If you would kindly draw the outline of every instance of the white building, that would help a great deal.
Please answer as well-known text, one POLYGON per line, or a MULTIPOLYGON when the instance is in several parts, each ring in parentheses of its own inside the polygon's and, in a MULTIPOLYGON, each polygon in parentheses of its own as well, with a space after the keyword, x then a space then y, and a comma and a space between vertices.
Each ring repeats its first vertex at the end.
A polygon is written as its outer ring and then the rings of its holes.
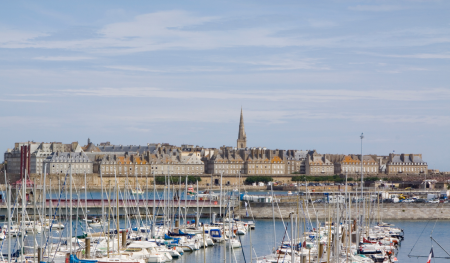
POLYGON ((43 166, 47 165, 47 170, 46 168, 47 173, 54 174, 64 174, 69 172, 69 165, 73 166, 72 167, 72 173, 75 174, 93 173, 93 163, 87 156, 84 152, 54 152, 43 161, 43 166))

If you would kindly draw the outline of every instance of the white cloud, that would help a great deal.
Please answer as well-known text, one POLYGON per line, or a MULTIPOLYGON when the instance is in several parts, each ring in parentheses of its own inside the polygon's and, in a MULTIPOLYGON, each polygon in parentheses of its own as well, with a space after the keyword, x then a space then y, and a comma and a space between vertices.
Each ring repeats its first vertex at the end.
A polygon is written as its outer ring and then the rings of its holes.
POLYGON ((149 72, 160 73, 167 72, 163 70, 159 70, 147 68, 142 67, 130 66, 105 66, 105 68, 115 69, 118 70, 130 71, 134 71, 149 72))
POLYGON ((47 103, 48 101, 41 100, 37 100, 21 99, 0 99, 0 101, 7 102, 20 103, 24 102, 25 103, 47 103))
MULTIPOLYGON (((215 99, 219 100, 236 99, 246 99, 268 101, 312 101, 319 102, 342 101, 365 100, 404 101, 431 101, 450 100, 450 89, 435 89, 409 90, 406 92, 403 90, 357 90, 335 89, 312 89, 290 90, 283 90, 277 89, 273 91, 245 91, 239 90, 215 91, 175 90, 147 87, 145 88, 109 88, 87 89, 67 89, 58 91, 58 96, 82 96, 105 97, 138 97, 180 99, 215 99)), ((21 96, 27 96, 30 94, 17 94, 21 96)))
POLYGON ((32 59, 38 60, 49 61, 78 61, 94 59, 93 57, 75 56, 39 56, 41 57, 36 57, 32 59))
POLYGON ((423 59, 450 59, 450 53, 429 53, 409 54, 384 54, 369 52, 357 52, 355 53, 360 54, 369 55, 383 57, 400 58, 404 58, 423 59))
POLYGON ((303 59, 283 58, 285 56, 277 56, 275 57, 270 57, 264 60, 258 59, 260 60, 245 60, 241 61, 237 60, 231 61, 234 62, 246 64, 257 66, 254 70, 265 71, 269 71, 292 70, 304 69, 321 70, 329 70, 330 68, 326 66, 319 66, 319 59, 307 58, 303 59))
POLYGON ((126 65, 116 65, 114 66, 104 66, 104 68, 108 68, 117 70, 130 71, 148 72, 157 73, 172 73, 195 72, 222 72, 231 71, 228 69, 216 67, 200 66, 196 66, 174 67, 170 67, 155 69, 143 67, 130 66, 126 65))
POLYGON ((349 10, 358 11, 362 11, 381 12, 394 11, 406 9, 408 8, 404 6, 394 5, 355 5, 357 6, 352 6, 348 7, 349 10))
POLYGON ((308 22, 312 27, 319 28, 323 28, 334 27, 338 25, 336 22, 324 20, 309 19, 308 22))

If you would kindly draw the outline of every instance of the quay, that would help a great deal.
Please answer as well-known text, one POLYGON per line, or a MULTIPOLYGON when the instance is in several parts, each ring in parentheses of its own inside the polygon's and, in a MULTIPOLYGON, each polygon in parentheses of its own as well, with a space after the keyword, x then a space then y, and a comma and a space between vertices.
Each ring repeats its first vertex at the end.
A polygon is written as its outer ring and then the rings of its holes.
MULTIPOLYGON (((124 216, 126 213, 132 216, 138 214, 136 210, 139 208, 139 215, 154 214, 152 213, 162 214, 162 212, 164 201, 160 200, 140 200, 137 202, 133 200, 129 200, 126 202, 123 200, 119 200, 119 212, 120 216, 124 216), (155 204, 156 211, 153 211, 153 206, 155 204)), ((73 214, 78 208, 80 216, 82 216, 87 206, 87 214, 89 216, 101 216, 102 212, 102 199, 80 199, 80 201, 74 199, 72 200, 73 214)), ((200 200, 198 202, 198 207, 201 215, 209 217, 211 213, 219 214, 221 210, 223 214, 226 209, 228 200, 222 202, 222 209, 220 207, 220 201, 200 200)), ((180 200, 180 205, 178 204, 178 200, 166 201, 166 205, 170 203, 169 208, 178 209, 179 205, 184 214, 187 208, 187 215, 195 215, 197 208, 197 200, 180 200)), ((46 214, 49 215, 49 209, 51 203, 52 214, 55 214, 55 209, 59 208, 60 212, 56 212, 56 215, 65 215, 70 205, 70 200, 47 199, 46 202, 46 214)), ((35 207, 33 203, 29 201, 26 206, 27 214, 32 217, 35 208, 38 210, 42 208, 42 202, 37 202, 35 207)), ((6 203, 0 203, 0 218, 6 218, 7 212, 7 207, 6 203)), ((230 206, 232 210, 239 206, 236 200, 231 200, 230 206)), ((104 202, 104 207, 105 213, 108 213, 108 202, 107 198, 104 202)), ((116 207, 116 200, 110 200, 112 209, 116 207)), ((21 211, 21 206, 19 205, 19 211, 21 211)))

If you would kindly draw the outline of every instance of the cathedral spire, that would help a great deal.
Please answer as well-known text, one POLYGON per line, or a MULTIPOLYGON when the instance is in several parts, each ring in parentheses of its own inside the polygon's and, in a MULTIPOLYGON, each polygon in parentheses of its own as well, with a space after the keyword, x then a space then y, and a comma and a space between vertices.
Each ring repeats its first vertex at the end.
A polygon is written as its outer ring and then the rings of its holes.
POLYGON ((239 132, 237 142, 237 148, 239 149, 248 147, 246 145, 246 136, 244 124, 243 111, 241 106, 240 122, 239 125, 239 132))

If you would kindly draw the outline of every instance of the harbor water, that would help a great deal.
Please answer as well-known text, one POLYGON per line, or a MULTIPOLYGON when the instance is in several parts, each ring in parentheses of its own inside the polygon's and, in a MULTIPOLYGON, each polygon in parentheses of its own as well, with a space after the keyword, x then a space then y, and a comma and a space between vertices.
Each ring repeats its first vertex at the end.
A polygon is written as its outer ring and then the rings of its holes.
MULTIPOLYGON (((450 251, 450 222, 446 221, 401 221, 391 220, 386 223, 391 223, 400 228, 404 229, 405 239, 402 241, 397 253, 398 262, 426 262, 428 256, 430 252, 431 247, 433 247, 435 257, 450 257, 444 250, 450 251), (431 242, 430 235, 439 243, 431 242), (415 257, 409 258, 408 254, 422 257, 415 257)), ((272 220, 255 220, 256 224, 256 229, 251 231, 251 238, 253 250, 252 257, 254 262, 256 257, 260 257, 269 254, 273 249, 276 243, 277 247, 286 238, 285 229, 290 233, 290 226, 286 225, 288 221, 275 220, 275 234, 272 220)), ((224 253, 226 252, 227 263, 232 257, 232 262, 250 262, 250 233, 244 236, 238 236, 243 246, 234 250, 230 253, 229 248, 225 249, 224 244, 217 243, 215 247, 209 247, 205 250, 201 249, 197 251, 185 253, 180 259, 174 259, 174 262, 187 263, 191 263, 204 262, 205 257, 207 262, 224 262, 224 253)), ((60 238, 65 238, 67 229, 60 232, 54 230, 53 238, 48 240, 49 243, 53 242, 58 243, 60 238)), ((33 235, 28 235, 25 239, 25 241, 28 252, 33 253, 33 235)), ((85 224, 81 221, 77 222, 74 220, 73 224, 77 229, 79 235, 83 233, 85 224)), ((3 254, 7 254, 7 240, 3 240, 1 244, 3 254)), ((17 244, 21 237, 12 239, 13 252, 17 250, 17 244)), ((436 258, 431 262, 449 262, 449 259, 442 259, 436 258)), ((38 245, 45 244, 46 241, 42 242, 39 234, 36 240, 38 245)), ((123 218, 120 221, 121 228, 125 226, 123 218)), ((134 225, 134 220, 132 220, 130 225, 134 225)), ((284 262, 281 257, 279 262, 284 262)), ((201 221, 206 221, 209 219, 202 219, 201 221)))

